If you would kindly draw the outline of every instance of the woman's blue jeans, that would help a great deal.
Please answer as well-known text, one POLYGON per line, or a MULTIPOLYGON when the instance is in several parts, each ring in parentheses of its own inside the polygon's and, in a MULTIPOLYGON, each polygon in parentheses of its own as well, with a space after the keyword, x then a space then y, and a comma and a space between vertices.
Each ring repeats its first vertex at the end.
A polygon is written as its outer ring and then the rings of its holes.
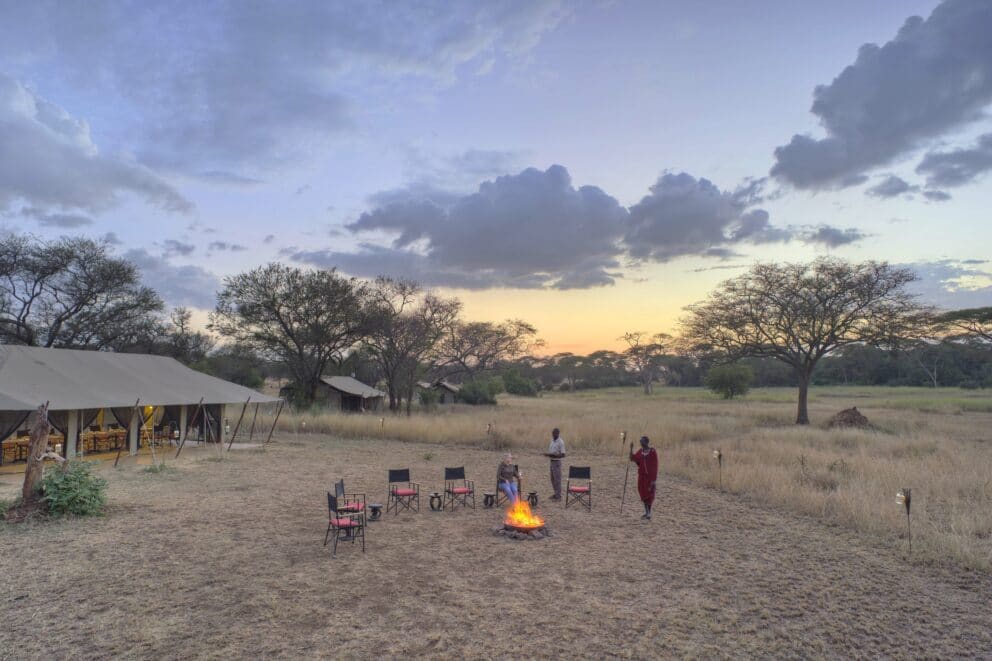
POLYGON ((511 503, 516 503, 518 496, 518 487, 516 481, 505 482, 507 481, 502 481, 498 484, 500 489, 511 503))

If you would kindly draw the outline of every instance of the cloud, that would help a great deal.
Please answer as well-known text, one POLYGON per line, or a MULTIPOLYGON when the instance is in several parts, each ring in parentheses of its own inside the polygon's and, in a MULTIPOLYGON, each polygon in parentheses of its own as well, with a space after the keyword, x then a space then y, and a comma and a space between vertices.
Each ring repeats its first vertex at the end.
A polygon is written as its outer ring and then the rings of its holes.
POLYGON ((115 232, 107 232, 99 239, 109 245, 120 245, 123 243, 115 232))
POLYGON ((899 265, 912 269, 921 279, 911 284, 911 289, 925 302, 946 309, 958 309, 988 306, 992 296, 992 270, 978 267, 987 260, 957 260, 944 259, 899 265))
POLYGON ((145 2, 96 1, 78 5, 39 0, 6 5, 0 31, 0 65, 11 63, 59 70, 64 81, 78 92, 99 94, 112 99, 129 122, 120 129, 130 134, 143 164, 195 173, 261 168, 316 148, 330 137, 357 127, 355 112, 371 95, 393 104, 398 85, 406 83, 421 91, 446 84, 496 56, 520 57, 532 48, 571 11, 561 0, 509 0, 438 7, 430 3, 339 2, 247 3, 236 0, 182 4, 167 11, 145 2))
POLYGON ((46 224, 69 227, 85 224, 78 212, 96 213, 117 205, 123 196, 134 195, 167 211, 188 212, 193 206, 174 189, 145 167, 123 159, 102 154, 92 140, 87 123, 72 116, 62 108, 47 101, 10 76, 0 73, 0 211, 17 201, 28 204, 33 217, 46 224))
POLYGON ((879 183, 865 191, 870 196, 882 198, 890 198, 918 191, 920 187, 910 184, 900 177, 893 175, 888 175, 879 183))
POLYGON ((213 241, 208 244, 208 249, 210 250, 225 251, 238 252, 246 250, 245 246, 239 244, 231 243, 224 241, 213 241))
POLYGON ((41 225, 47 227, 72 228, 80 227, 92 224, 93 220, 87 216, 79 214, 53 213, 47 213, 39 209, 32 207, 28 207, 21 210, 21 215, 35 219, 41 225))
POLYGON ((187 243, 172 239, 168 239, 163 242, 163 247, 166 253, 173 253, 185 256, 192 254, 195 250, 195 244, 187 243))
MULTIPOLYGON (((628 213, 615 199, 594 186, 574 187, 566 169, 558 164, 542 171, 533 168, 482 183, 474 194, 459 196, 428 189, 413 191, 391 191, 375 198, 382 205, 363 214, 346 228, 355 233, 384 232, 393 237, 391 253, 366 249, 360 254, 383 273, 389 273, 389 262, 396 262, 396 268, 433 278, 450 277, 453 286, 574 287, 583 284, 612 284, 621 250, 618 245, 628 213)), ((359 266, 351 261, 353 271, 359 266)))
POLYGON ((987 0, 946 0, 936 7, 927 19, 909 17, 893 39, 881 46, 867 43, 860 48, 855 62, 843 70, 830 84, 816 86, 811 112, 818 117, 826 135, 823 139, 795 134, 788 144, 777 148, 771 175, 800 189, 819 189, 848 186, 864 173, 913 151, 930 140, 981 118, 983 110, 992 100, 992 6, 987 0))
POLYGON ((992 169, 992 133, 987 133, 979 137, 974 146, 945 152, 931 152, 925 155, 917 167, 915 172, 927 176, 927 185, 932 186, 953 187, 967 184, 992 169))
POLYGON ((854 243, 862 240, 868 236, 855 228, 840 229, 829 225, 821 225, 813 229, 804 232, 801 237, 803 242, 811 244, 820 244, 830 248, 833 248, 854 243))
POLYGON ((927 190, 922 192, 923 196, 929 200, 938 202, 950 200, 952 196, 945 191, 935 190, 927 190))
POLYGON ((216 293, 220 288, 220 281, 217 276, 198 266, 173 264, 164 256, 153 255, 144 249, 133 249, 125 252, 122 256, 137 266, 141 272, 143 283, 156 290, 169 306, 186 306, 209 309, 213 307, 216 301, 216 293))
POLYGON ((275 239, 276 238, 274 234, 269 234, 264 237, 263 242, 263 243, 267 244, 271 244, 275 239))
POLYGON ((771 225, 768 213, 762 209, 747 210, 748 204, 755 194, 751 186, 736 192, 722 191, 707 179, 694 177, 684 172, 677 174, 664 174, 650 189, 650 193, 630 208, 624 242, 631 256, 637 259, 649 259, 662 262, 686 255, 702 255, 723 258, 737 254, 728 246, 744 242, 755 244, 789 241, 793 237, 789 231, 771 225))

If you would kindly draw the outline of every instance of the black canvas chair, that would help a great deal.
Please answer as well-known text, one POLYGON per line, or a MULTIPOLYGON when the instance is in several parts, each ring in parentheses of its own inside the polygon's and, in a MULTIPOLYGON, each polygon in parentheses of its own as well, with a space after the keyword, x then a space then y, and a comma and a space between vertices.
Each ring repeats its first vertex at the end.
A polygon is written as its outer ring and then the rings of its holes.
POLYGON ((409 469, 390 469, 388 473, 388 486, 387 513, 392 509, 395 515, 402 509, 413 511, 419 511, 419 484, 411 481, 409 469), (407 486, 395 486, 399 484, 404 484, 407 486))
POLYGON ((471 507, 475 510, 475 493, 474 482, 466 479, 464 467, 451 468, 447 467, 444 470, 445 487, 442 508, 450 505, 452 512, 457 503, 466 508, 471 502, 471 507))
POLYGON ((363 517, 357 514, 341 514, 339 510, 340 503, 337 498, 328 491, 327 495, 328 503, 328 527, 325 535, 324 546, 326 546, 333 533, 333 540, 332 557, 336 556, 336 550, 339 540, 349 541, 353 543, 360 538, 362 545, 362 552, 365 553, 365 525, 363 517))
POLYGON ((566 486, 566 492, 565 507, 567 508, 572 504, 579 503, 585 506, 587 510, 591 511, 591 470, 589 466, 584 467, 570 466, 566 486), (573 484, 573 480, 577 480, 578 484, 573 484))
MULTIPOLYGON (((496 485, 496 507, 509 500, 499 487, 499 479, 497 476, 496 485)), ((522 479, 516 477, 518 497, 522 497, 522 479)), ((514 464, 515 472, 519 475, 519 464, 514 464)))
POLYGON ((335 496, 338 502, 338 513, 343 515, 350 514, 356 514, 361 515, 364 520, 366 509, 366 497, 364 493, 346 493, 345 487, 343 478, 334 484, 335 496))

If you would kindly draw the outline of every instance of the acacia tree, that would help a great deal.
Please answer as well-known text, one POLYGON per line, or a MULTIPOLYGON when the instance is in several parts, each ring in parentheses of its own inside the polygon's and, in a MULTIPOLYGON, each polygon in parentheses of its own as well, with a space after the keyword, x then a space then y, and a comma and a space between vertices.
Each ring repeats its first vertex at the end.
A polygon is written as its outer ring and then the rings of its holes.
POLYGON ((983 307, 957 310, 945 313, 938 317, 937 321, 946 328, 964 338, 977 340, 981 342, 992 343, 992 307, 983 307))
POLYGON ((911 270, 891 267, 888 263, 871 261, 855 264, 832 258, 821 258, 807 264, 758 263, 747 273, 722 283, 705 301, 686 307, 688 314, 682 321, 682 342, 696 352, 715 352, 727 363, 747 356, 776 358, 795 369, 799 389, 796 424, 808 424, 808 387, 817 362, 828 353, 852 344, 893 346, 906 339, 925 336, 930 310, 918 304, 905 286, 917 278, 911 270))
POLYGON ((650 336, 643 332, 635 331, 626 333, 620 338, 629 346, 623 353, 628 365, 629 369, 635 373, 643 388, 645 394, 650 394, 653 390, 653 384, 659 377, 663 367, 664 359, 665 344, 671 340, 671 336, 661 333, 650 336))
POLYGON ((407 414, 410 414, 415 386, 419 376, 435 367, 440 357, 439 348, 443 339, 452 332, 458 321, 461 305, 457 299, 447 299, 425 290, 418 283, 381 277, 376 280, 369 297, 369 320, 368 331, 364 337, 363 348, 378 366, 385 379, 390 411, 400 410, 402 399, 406 399, 407 414))
POLYGON ((451 325, 439 346, 439 356, 437 368, 449 376, 463 374, 472 377, 481 372, 494 370, 500 363, 518 358, 531 349, 544 345, 541 341, 534 339, 537 331, 532 325, 520 320, 508 320, 502 323, 484 322, 460 322, 451 325))
POLYGON ((225 279, 215 310, 211 314, 208 328, 257 353, 262 357, 284 365, 298 385, 297 396, 301 404, 308 405, 314 401, 318 384, 329 363, 340 362, 348 350, 362 338, 367 328, 367 306, 368 288, 363 282, 341 276, 334 270, 307 270, 275 263, 270 264, 225 279))
POLYGON ((62 238, 48 242, 23 235, 11 234, 0 238, 0 343, 65 348, 105 349, 142 342, 159 331, 162 301, 152 289, 142 286, 136 266, 127 260, 109 255, 107 244, 83 238, 62 238))

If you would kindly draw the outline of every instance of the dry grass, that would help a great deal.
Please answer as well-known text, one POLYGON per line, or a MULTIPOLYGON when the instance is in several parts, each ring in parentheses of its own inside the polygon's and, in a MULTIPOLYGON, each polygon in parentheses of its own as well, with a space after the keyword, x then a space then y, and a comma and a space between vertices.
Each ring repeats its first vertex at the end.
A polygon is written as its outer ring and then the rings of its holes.
POLYGON ((810 407, 814 425, 804 428, 793 426, 795 390, 762 388, 745 399, 728 402, 700 390, 663 389, 648 398, 629 388, 550 395, 535 399, 504 397, 498 407, 457 406, 437 413, 407 416, 283 414, 279 427, 284 431, 333 434, 344 438, 422 441, 493 449, 518 448, 533 450, 545 448, 551 427, 560 426, 571 454, 621 455, 620 430, 628 430, 631 440, 646 432, 662 452, 662 470, 715 488, 719 480, 712 450, 719 447, 724 453, 723 488, 779 507, 886 539, 906 536, 905 519, 894 500, 900 487, 913 489, 914 549, 924 558, 938 562, 949 561, 988 571, 992 567, 992 400, 987 393, 942 388, 814 388, 810 407), (877 428, 873 431, 827 430, 822 425, 831 414, 855 404, 877 428), (496 432, 486 433, 491 422, 496 432))
MULTIPOLYGON (((761 657, 987 657, 992 655, 992 577, 953 567, 908 563, 892 539, 878 545, 865 537, 666 475, 661 485, 653 522, 639 521, 636 506, 618 512, 625 465, 617 456, 572 450, 572 460, 591 464, 596 487, 593 512, 543 505, 541 511, 556 536, 539 542, 516 542, 491 535, 502 514, 486 509, 394 515, 370 525, 367 555, 347 544, 334 560, 322 545, 325 521, 324 491, 340 476, 350 489, 383 499, 386 468, 408 466, 427 491, 441 483, 443 465, 464 465, 482 490, 492 480, 498 453, 465 446, 279 434, 266 451, 242 450, 221 458, 211 450, 191 448, 164 473, 149 474, 131 457, 118 470, 105 463, 100 470, 110 480, 108 516, 0 526, 3 625, 0 629, 0 658, 332 658, 761 657)), ((530 450, 517 451, 526 484, 547 495, 546 460, 530 450)), ((692 423, 709 435, 726 427, 716 418, 692 423)), ((546 400, 558 413, 577 412, 569 401, 546 400)), ((543 440, 537 428, 526 444, 536 446, 543 440)))

